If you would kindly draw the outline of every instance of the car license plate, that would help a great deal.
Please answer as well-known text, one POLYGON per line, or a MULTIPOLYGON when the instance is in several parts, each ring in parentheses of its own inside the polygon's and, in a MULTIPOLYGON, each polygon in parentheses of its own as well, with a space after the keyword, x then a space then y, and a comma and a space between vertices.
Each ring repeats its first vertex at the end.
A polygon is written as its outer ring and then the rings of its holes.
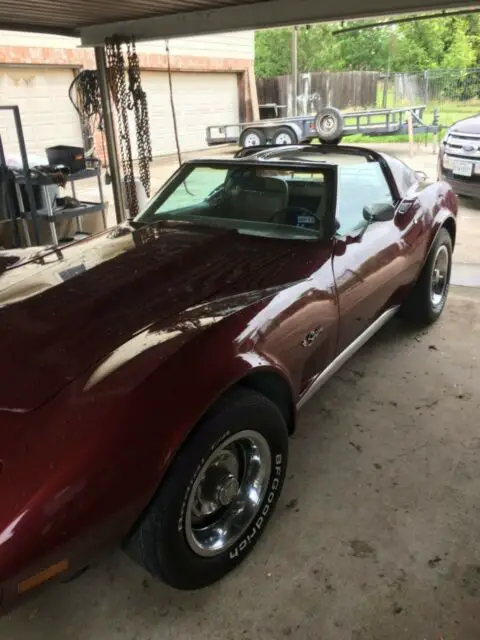
POLYGON ((454 174, 468 177, 472 176, 473 170, 473 162, 457 160, 453 161, 453 168, 452 170, 454 174))

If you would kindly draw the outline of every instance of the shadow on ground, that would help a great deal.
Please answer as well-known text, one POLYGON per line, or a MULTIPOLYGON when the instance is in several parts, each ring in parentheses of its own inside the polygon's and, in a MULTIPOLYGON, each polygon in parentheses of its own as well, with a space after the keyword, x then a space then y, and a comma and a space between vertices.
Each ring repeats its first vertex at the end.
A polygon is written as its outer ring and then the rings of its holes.
POLYGON ((409 332, 395 319, 331 380, 301 413, 297 432, 292 440, 288 479, 274 519, 261 542, 240 569, 216 586, 198 593, 177 593, 153 581, 118 551, 102 559, 99 564, 72 584, 55 586, 0 623, 1 640, 161 640, 231 640, 284 637, 305 640, 478 640, 480 632, 478 601, 480 594, 480 435, 478 431, 480 355, 480 292, 461 288, 453 290, 443 320, 427 332, 409 332))

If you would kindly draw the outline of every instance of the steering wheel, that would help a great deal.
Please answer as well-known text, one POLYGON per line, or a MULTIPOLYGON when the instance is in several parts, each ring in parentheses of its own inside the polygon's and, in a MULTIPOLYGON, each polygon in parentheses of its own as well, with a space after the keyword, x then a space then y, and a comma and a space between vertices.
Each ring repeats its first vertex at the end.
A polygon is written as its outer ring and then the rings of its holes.
POLYGON ((320 217, 306 208, 299 206, 288 206, 274 213, 268 221, 269 222, 273 222, 280 214, 293 213, 293 215, 299 215, 304 214, 314 218, 321 225, 322 221, 320 217))

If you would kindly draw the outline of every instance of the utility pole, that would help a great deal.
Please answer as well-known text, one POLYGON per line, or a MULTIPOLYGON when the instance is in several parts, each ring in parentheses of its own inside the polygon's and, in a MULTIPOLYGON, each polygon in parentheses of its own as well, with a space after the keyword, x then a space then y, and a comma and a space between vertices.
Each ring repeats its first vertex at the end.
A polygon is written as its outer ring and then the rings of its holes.
POLYGON ((294 25, 292 32, 292 41, 291 45, 292 61, 292 104, 293 116, 297 116, 297 107, 298 85, 298 63, 297 59, 298 37, 298 27, 294 25))

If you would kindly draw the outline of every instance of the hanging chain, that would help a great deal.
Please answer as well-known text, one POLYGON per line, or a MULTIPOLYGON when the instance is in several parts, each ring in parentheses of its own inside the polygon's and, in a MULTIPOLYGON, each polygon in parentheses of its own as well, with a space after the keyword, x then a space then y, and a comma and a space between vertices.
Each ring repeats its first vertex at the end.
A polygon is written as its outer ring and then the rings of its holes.
POLYGON ((103 115, 102 106, 97 71, 93 70, 84 69, 77 74, 70 86, 68 93, 69 98, 80 119, 84 141, 88 149, 95 147, 94 133, 96 126, 101 130, 103 115), (75 88, 77 94, 75 100, 72 94, 75 88))
MULTIPOLYGON (((134 40, 115 36, 106 40, 107 71, 110 89, 118 115, 118 127, 121 162, 125 188, 126 202, 131 217, 138 214, 138 201, 136 192, 129 122, 129 110, 134 113, 140 180, 149 198, 151 185, 150 164, 152 160, 152 151, 148 112, 147 96, 141 84, 140 66, 134 40), (126 61, 122 49, 124 43, 127 51, 126 61)), ((84 70, 73 81, 69 90, 69 97, 84 122, 93 145, 92 122, 96 116, 99 120, 99 129, 103 130, 103 112, 97 71, 84 70), (82 109, 78 109, 71 95, 75 85, 80 95, 82 109)))
MULTIPOLYGON (((138 147, 141 177, 147 186, 145 190, 149 195, 150 185, 150 174, 148 164, 152 159, 148 121, 148 112, 146 108, 146 96, 141 87, 138 61, 133 44, 133 55, 136 59, 137 70, 133 69, 132 74, 126 66, 122 50, 123 39, 115 37, 106 40, 106 52, 112 92, 119 117, 118 125, 120 142, 120 152, 127 204, 130 216, 135 217, 138 212, 138 203, 135 185, 132 152, 130 137, 128 112, 133 109, 135 116, 137 137, 141 131, 138 147), (127 89, 126 78, 128 70, 129 85, 127 89), (147 135, 148 147, 144 141, 145 135, 147 135), (132 88, 136 90, 136 96, 132 92, 132 88), (146 134, 142 128, 146 126, 146 134)), ((127 41, 127 57, 130 66, 130 45, 127 41)))
POLYGON ((134 109, 140 179, 142 184, 148 197, 150 196, 150 164, 152 160, 152 151, 148 112, 147 96, 141 85, 139 58, 137 54, 134 39, 127 43, 128 71, 130 98, 130 109, 134 109))

